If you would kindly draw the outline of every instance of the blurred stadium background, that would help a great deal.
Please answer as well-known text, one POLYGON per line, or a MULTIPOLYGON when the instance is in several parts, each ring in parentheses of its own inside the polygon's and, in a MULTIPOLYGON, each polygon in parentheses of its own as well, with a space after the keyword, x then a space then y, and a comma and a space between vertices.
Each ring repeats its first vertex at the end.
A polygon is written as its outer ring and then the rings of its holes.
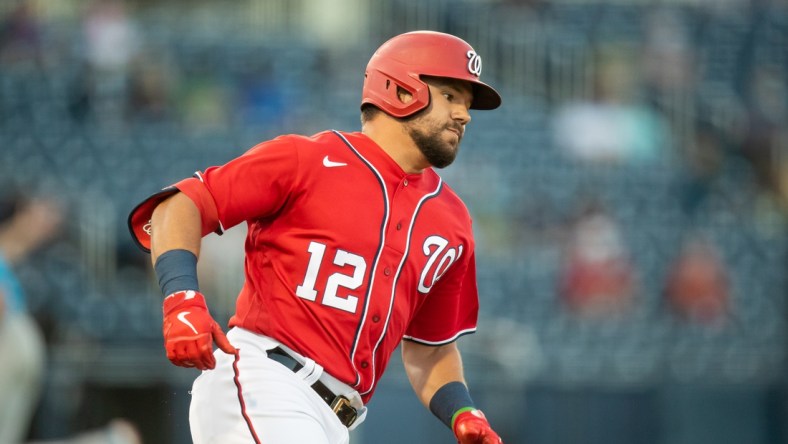
MULTIPOLYGON (((505 96, 501 110, 475 113, 457 162, 441 174, 465 199, 475 219, 482 312, 479 332, 462 340, 472 392, 508 444, 749 444, 788 443, 788 401, 786 363, 786 224, 788 187, 788 7, 784 1, 752 0, 430 0, 46 1, 6 0, 0 3, 0 181, 60 199, 67 209, 67 225, 56 241, 18 269, 33 313, 44 330, 49 350, 46 387, 29 437, 56 438, 99 425, 118 415, 134 421, 148 443, 189 443, 187 415, 191 371, 168 365, 160 343, 160 297, 145 256, 130 242, 124 219, 134 204, 152 192, 209 165, 223 163, 258 142, 285 132, 309 134, 328 128, 356 130, 364 65, 376 46, 397 33, 421 28, 450 32, 468 40, 484 58, 484 77, 505 96)), ((449 433, 415 399, 396 358, 371 404, 369 420, 353 436, 354 444, 453 442, 449 433)), ((204 258, 203 284, 217 319, 227 320, 240 279, 240 233, 234 230, 204 258)))

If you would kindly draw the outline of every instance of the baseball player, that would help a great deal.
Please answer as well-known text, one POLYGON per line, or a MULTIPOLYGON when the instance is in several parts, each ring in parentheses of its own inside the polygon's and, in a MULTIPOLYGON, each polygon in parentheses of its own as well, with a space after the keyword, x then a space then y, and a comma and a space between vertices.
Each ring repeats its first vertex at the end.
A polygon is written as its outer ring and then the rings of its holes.
POLYGON ((286 135, 261 143, 222 166, 211 167, 158 192, 137 206, 128 217, 133 238, 150 254, 163 292, 163 333, 167 357, 176 365, 204 370, 193 384, 190 412, 191 433, 195 443, 326 443, 348 443, 350 431, 364 420, 366 408, 395 348, 402 342, 402 356, 407 375, 419 399, 452 430, 460 444, 502 442, 475 405, 466 386, 456 339, 476 329, 478 302, 471 218, 464 204, 433 170, 453 163, 472 109, 495 109, 502 103, 498 92, 481 81, 482 59, 466 41, 448 34, 420 31, 398 35, 380 46, 366 67, 361 106, 362 132, 325 131, 312 136, 286 135), (244 222, 249 226, 245 247, 245 279, 227 335, 212 317, 199 289, 196 268, 202 237, 244 222))

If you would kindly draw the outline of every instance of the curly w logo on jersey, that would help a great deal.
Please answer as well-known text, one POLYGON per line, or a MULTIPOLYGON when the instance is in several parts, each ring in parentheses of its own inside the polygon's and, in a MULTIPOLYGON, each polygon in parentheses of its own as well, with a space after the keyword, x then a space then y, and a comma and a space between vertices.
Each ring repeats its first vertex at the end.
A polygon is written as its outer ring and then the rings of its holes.
POLYGON ((463 246, 447 248, 449 242, 445 239, 439 236, 430 236, 425 241, 423 247, 424 254, 429 257, 426 266, 422 272, 419 282, 418 287, 419 292, 426 294, 455 261, 462 255, 463 250, 463 246))

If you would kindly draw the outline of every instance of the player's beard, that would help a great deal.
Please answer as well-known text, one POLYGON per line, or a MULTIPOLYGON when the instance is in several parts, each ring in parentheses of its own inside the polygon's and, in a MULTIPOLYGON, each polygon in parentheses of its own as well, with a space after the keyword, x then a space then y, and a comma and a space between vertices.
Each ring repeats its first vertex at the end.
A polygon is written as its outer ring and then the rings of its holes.
POLYGON ((439 124, 435 120, 421 116, 422 112, 416 115, 405 119, 409 124, 405 127, 408 133, 418 148, 433 167, 438 168, 444 168, 450 165, 455 159, 459 150, 459 145, 462 138, 462 126, 458 124, 439 124), (448 129, 455 129, 459 133, 456 142, 447 141, 445 138, 448 129))

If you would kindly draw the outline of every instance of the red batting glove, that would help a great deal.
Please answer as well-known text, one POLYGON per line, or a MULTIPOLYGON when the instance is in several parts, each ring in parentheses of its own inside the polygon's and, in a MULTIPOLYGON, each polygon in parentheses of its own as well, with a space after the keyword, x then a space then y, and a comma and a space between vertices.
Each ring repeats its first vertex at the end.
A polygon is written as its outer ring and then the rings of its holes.
POLYGON ((458 440, 458 444, 502 444, 502 441, 498 434, 493 430, 483 414, 480 410, 473 409, 468 411, 463 412, 456 416, 453 425, 453 431, 458 440))
POLYGON ((211 369, 215 368, 215 359, 213 355, 213 342, 215 341, 219 348, 226 353, 233 354, 237 351, 229 342, 221 328, 215 320, 210 315, 203 295, 196 291, 191 290, 176 292, 166 297, 163 303, 163 329, 164 343, 168 359, 175 365, 185 367, 195 367, 201 370, 211 369))

